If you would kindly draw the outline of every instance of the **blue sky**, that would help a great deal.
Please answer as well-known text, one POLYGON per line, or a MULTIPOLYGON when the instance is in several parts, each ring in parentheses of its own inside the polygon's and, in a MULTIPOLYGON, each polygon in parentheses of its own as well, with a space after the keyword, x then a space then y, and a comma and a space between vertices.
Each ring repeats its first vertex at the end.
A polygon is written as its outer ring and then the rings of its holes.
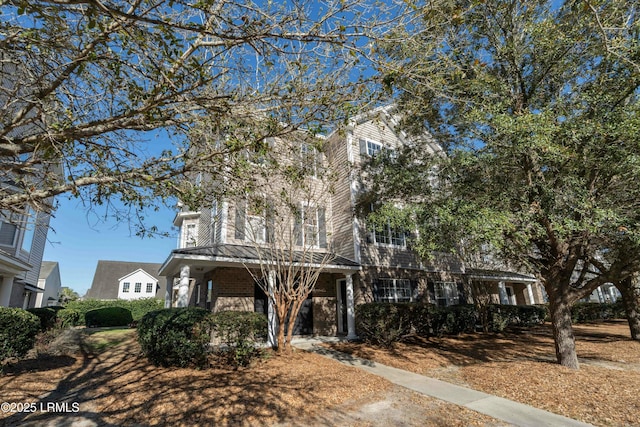
POLYGON ((62 285, 71 288, 82 296, 90 288, 98 260, 107 260, 163 263, 177 244, 176 231, 171 229, 175 211, 168 208, 162 208, 159 212, 147 213, 150 225, 156 225, 159 229, 172 232, 170 238, 141 238, 135 235, 135 231, 125 222, 121 223, 100 221, 95 214, 89 214, 78 199, 68 200, 65 195, 58 198, 60 206, 51 220, 47 243, 45 249, 43 260, 59 262, 62 285))

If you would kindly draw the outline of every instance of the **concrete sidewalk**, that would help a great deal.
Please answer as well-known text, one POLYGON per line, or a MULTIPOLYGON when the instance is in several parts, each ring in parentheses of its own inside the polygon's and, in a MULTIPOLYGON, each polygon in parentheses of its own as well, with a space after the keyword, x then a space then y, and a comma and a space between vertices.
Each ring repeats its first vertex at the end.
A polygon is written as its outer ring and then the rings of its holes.
POLYGON ((362 369, 370 373, 384 378, 393 383, 425 395, 456 404, 517 426, 527 427, 554 426, 587 427, 592 425, 516 402, 478 391, 388 366, 329 349, 318 345, 323 342, 337 341, 338 339, 326 338, 297 338, 292 341, 292 345, 298 348, 316 353, 335 360, 344 364, 362 369))

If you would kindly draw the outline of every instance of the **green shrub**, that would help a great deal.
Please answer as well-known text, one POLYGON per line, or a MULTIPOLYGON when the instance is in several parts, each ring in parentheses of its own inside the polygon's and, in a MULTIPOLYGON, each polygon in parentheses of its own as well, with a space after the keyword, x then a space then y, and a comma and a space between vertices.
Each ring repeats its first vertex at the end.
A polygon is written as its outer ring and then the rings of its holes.
POLYGON ((261 352, 258 345, 266 341, 267 335, 268 320, 264 314, 252 312, 230 311, 224 311, 210 315, 210 321, 211 329, 213 336, 219 340, 222 345, 220 352, 227 356, 228 363, 234 366, 247 366, 255 357, 259 356, 261 352))
POLYGON ((79 325, 84 322, 84 317, 79 310, 74 309, 70 308, 65 308, 57 312, 57 316, 61 327, 66 328, 73 327, 79 325))
POLYGON ((141 319, 148 312, 162 309, 164 306, 164 301, 156 298, 142 298, 144 299, 132 300, 99 300, 93 299, 70 301, 64 308, 78 311, 80 314, 80 321, 79 325, 84 325, 85 318, 85 314, 92 310, 108 307, 120 307, 130 310, 134 321, 141 319))
POLYGON ((54 307, 32 308, 26 310, 35 315, 39 318, 41 325, 41 331, 45 331, 53 328, 57 326, 57 314, 63 307, 56 306, 54 307))
POLYGON ((439 308, 433 304, 417 304, 410 310, 411 314, 411 323, 416 334, 423 337, 430 337, 434 335, 434 321, 435 315, 439 308))
POLYGON ((577 323, 581 323, 624 318, 626 317, 621 302, 611 303, 583 302, 578 302, 573 305, 571 309, 572 322, 577 323))
POLYGON ((440 336, 446 334, 457 334, 474 332, 478 317, 474 306, 470 305, 455 305, 446 307, 437 307, 432 316, 432 326, 433 334, 440 336))
POLYGON ((133 320, 132 315, 130 310, 122 307, 105 307, 89 311, 85 315, 85 323, 87 327, 101 327, 124 326, 128 326, 133 320))
POLYGON ((0 307, 0 361, 10 357, 22 357, 34 346, 36 337, 41 328, 41 321, 36 315, 25 310, 17 308, 12 308, 0 307))
POLYGON ((368 303, 356 306, 356 330, 361 339, 367 342, 387 347, 407 336, 411 333, 412 323, 411 318, 412 304, 406 304, 368 303))
POLYGON ((147 313, 138 323, 138 339, 143 353, 153 364, 167 367, 172 366, 184 367, 191 366, 201 367, 206 365, 208 345, 210 341, 209 322, 210 313, 202 308, 193 308, 173 308, 154 311, 147 313))

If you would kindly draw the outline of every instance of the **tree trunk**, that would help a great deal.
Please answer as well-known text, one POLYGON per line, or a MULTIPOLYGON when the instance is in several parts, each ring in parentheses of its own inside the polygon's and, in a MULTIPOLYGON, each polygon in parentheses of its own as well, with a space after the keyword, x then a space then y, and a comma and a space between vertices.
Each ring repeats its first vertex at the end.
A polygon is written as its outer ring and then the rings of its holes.
MULTIPOLYGON (((287 311, 285 307, 277 307, 278 324, 277 343, 276 341, 278 354, 282 354, 285 350, 285 342, 286 344, 285 335, 285 327, 286 313, 287 311)), ((283 306, 287 306, 286 304, 282 304, 283 306)))
POLYGON ((549 306, 557 361, 560 365, 575 369, 579 369, 579 365, 577 356, 574 336, 571 319, 571 306, 566 298, 560 293, 554 293, 550 297, 549 306))
POLYGON ((634 275, 620 282, 617 287, 622 295, 622 300, 630 330, 631 338, 634 340, 640 340, 640 282, 634 275))
POLYGON ((303 301, 296 300, 292 302, 288 317, 288 323, 286 333, 286 352, 290 353, 292 349, 291 344, 292 337, 296 319, 299 311, 303 301))

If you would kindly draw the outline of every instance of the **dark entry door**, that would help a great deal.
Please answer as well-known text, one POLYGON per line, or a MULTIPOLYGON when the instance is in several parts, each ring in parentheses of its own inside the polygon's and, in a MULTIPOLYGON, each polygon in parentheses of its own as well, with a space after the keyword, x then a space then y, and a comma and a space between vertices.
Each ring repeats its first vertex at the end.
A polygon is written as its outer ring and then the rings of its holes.
POLYGON ((342 279, 338 281, 338 291, 337 312, 339 317, 338 326, 338 334, 347 334, 347 304, 346 279, 342 279))
MULTIPOLYGON (((295 322, 293 333, 295 335, 309 335, 313 333, 313 305, 311 296, 309 296, 302 304, 295 322)), ((268 297, 260 285, 256 282, 254 289, 254 311, 261 313, 268 314, 268 297)), ((285 324, 285 328, 288 327, 288 319, 285 324)))

